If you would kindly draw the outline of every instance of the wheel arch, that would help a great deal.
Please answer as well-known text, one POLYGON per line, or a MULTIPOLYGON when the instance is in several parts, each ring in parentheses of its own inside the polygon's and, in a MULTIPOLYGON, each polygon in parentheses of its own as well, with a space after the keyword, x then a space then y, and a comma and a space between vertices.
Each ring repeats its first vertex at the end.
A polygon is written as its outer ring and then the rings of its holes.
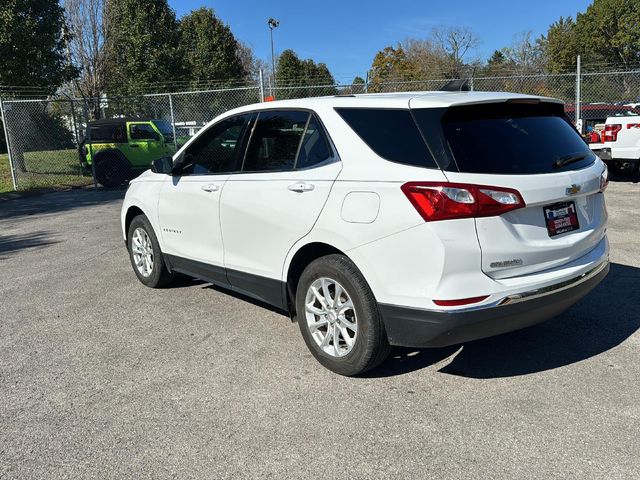
POLYGON ((334 246, 327 243, 316 241, 304 245, 298 249, 291 259, 288 266, 285 279, 286 292, 286 304, 291 314, 295 316, 295 299, 299 280, 305 268, 313 261, 324 256, 332 254, 339 254, 348 257, 344 252, 334 246))
POLYGON ((104 149, 99 149, 93 156, 93 161, 97 162, 101 158, 105 157, 109 155, 115 155, 124 161, 125 161, 128 166, 131 167, 131 163, 124 153, 120 150, 116 148, 108 148, 104 149))
POLYGON ((125 216, 124 223, 124 228, 125 242, 128 242, 128 233, 129 227, 134 218, 139 215, 144 215, 149 218, 143 210, 139 206, 135 205, 128 206, 125 216))

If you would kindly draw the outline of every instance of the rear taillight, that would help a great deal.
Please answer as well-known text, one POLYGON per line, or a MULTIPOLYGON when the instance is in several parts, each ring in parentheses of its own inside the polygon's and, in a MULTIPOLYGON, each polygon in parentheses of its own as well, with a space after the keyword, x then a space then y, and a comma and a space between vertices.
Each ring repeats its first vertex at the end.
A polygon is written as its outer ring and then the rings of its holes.
POLYGON ((605 191, 607 187, 609 182, 608 173, 608 168, 605 163, 605 168, 600 177, 600 192, 604 192, 605 191))
POLYGON ((525 207, 525 202, 517 190, 501 187, 441 182, 409 182, 402 185, 401 189, 425 221, 434 221, 461 218, 468 218, 497 216, 512 210, 525 207))
POLYGON ((613 142, 617 141, 618 132, 621 130, 622 126, 621 124, 606 124, 604 129, 603 136, 603 142, 613 142))

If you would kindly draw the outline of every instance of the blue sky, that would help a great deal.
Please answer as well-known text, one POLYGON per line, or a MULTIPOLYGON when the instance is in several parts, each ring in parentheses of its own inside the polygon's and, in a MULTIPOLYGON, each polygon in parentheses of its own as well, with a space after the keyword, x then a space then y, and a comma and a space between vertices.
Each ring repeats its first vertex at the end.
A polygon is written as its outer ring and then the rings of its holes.
POLYGON ((535 0, 527 2, 512 0, 495 0, 473 1, 454 0, 438 1, 428 0, 360 1, 356 2, 329 0, 302 1, 214 0, 168 0, 179 16, 201 6, 212 7, 218 16, 229 25, 237 38, 251 46, 257 57, 268 60, 270 56, 269 32, 266 20, 271 16, 281 21, 280 27, 273 33, 276 53, 291 47, 302 57, 326 63, 337 80, 350 80, 356 75, 363 76, 370 66, 375 53, 386 46, 393 45, 409 36, 421 38, 427 36, 435 25, 462 25, 472 28, 482 40, 473 55, 485 59, 495 50, 510 44, 516 34, 530 30, 537 36, 546 32, 548 25, 562 16, 575 16, 577 12, 583 12, 591 2, 587 0, 535 0))

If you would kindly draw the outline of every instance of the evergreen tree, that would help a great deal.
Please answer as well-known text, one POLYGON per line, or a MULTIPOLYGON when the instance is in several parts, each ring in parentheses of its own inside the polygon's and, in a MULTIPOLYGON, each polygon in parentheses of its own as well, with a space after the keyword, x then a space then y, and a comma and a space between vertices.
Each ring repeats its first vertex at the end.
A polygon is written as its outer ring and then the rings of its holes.
POLYGON ((57 0, 1 0, 0 5, 0 55, 0 86, 13 90, 17 87, 39 87, 38 92, 53 93, 61 84, 77 76, 77 70, 69 64, 65 49, 68 39, 64 32, 64 12, 57 0))
POLYGON ((105 39, 107 91, 112 94, 147 93, 153 90, 165 90, 182 79, 182 60, 179 55, 177 22, 174 11, 170 8, 166 0, 108 0, 105 7, 106 35, 105 39))
POLYGON ((224 81, 228 83, 236 83, 246 77, 250 73, 244 65, 242 55, 246 55, 245 46, 241 46, 234 36, 229 27, 216 17, 212 9, 203 7, 192 12, 181 19, 179 23, 179 45, 185 73, 194 85, 212 81, 224 81))
POLYGON ((332 95, 337 93, 335 86, 335 81, 328 68, 325 63, 320 63, 316 64, 312 59, 301 60, 293 50, 287 49, 279 56, 276 69, 276 81, 277 87, 281 87, 278 91, 277 97, 281 99, 286 98, 297 98, 313 96, 332 95))

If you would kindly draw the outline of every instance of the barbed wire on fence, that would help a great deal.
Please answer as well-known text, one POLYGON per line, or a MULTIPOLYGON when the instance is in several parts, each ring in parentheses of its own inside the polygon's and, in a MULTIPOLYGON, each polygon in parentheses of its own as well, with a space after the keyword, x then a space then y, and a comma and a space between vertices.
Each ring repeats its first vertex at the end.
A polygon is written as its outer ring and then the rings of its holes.
MULTIPOLYGON (((297 77, 275 82, 241 79, 234 83, 228 80, 184 84, 183 90, 175 91, 180 82, 150 84, 147 92, 122 95, 107 95, 97 98, 76 98, 68 92, 60 92, 56 95, 34 86, 0 86, 1 111, 4 124, 0 132, 6 132, 7 147, 17 190, 39 186, 67 187, 94 185, 95 170, 87 168, 84 148, 88 125, 97 120, 130 118, 163 120, 171 127, 172 151, 218 115, 234 108, 262 101, 268 96, 279 99, 351 94, 438 90, 452 78, 388 78, 383 81, 372 81, 368 78, 362 83, 341 82, 323 83, 320 78, 297 77), (163 87, 171 91, 158 92, 163 87)), ((578 73, 526 73, 518 75, 505 74, 489 76, 471 70, 465 78, 472 89, 480 91, 509 91, 554 97, 566 101, 566 113, 574 122, 578 117, 582 130, 603 122, 615 108, 625 112, 624 104, 640 102, 640 68, 623 69, 611 62, 612 68, 606 71, 593 71, 590 66, 578 73), (576 111, 576 99, 582 104, 582 110, 576 111), (580 98, 575 97, 579 85, 580 98)))

